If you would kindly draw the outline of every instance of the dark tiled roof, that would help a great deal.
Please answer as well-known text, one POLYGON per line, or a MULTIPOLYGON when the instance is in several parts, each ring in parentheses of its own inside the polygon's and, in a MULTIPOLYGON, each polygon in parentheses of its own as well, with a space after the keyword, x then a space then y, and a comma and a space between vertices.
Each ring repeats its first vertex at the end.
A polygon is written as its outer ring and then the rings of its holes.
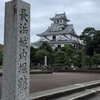
POLYGON ((64 29, 61 31, 50 31, 50 28, 49 28, 44 32, 36 35, 39 36, 41 36, 39 37, 44 36, 56 35, 69 34, 73 35, 77 37, 78 37, 78 36, 75 31, 73 25, 74 24, 69 24, 71 25, 66 25, 65 29, 64 29))
MULTIPOLYGON (((79 44, 79 43, 73 40, 62 40, 58 41, 46 41, 50 44, 61 44, 72 43, 79 44)), ((43 43, 41 42, 35 42, 31 44, 37 45, 41 45, 43 43)))
POLYGON ((53 21, 59 19, 65 19, 67 22, 71 20, 67 19, 66 15, 64 14, 66 13, 61 13, 63 14, 55 14, 55 17, 51 18, 49 18, 53 21))

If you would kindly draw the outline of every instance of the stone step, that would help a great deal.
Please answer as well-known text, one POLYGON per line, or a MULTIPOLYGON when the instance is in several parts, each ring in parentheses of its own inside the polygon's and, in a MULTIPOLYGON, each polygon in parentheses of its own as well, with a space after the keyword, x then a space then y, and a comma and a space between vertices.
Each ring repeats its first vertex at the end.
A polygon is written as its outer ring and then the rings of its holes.
MULTIPOLYGON (((60 97, 61 98, 51 99, 51 100, 86 100, 86 98, 90 97, 90 96, 96 96, 96 94, 100 92, 100 86, 99 87, 96 87, 91 89, 86 89, 86 90, 69 95, 68 96, 60 97)), ((88 100, 88 99, 87 99, 88 100)))
POLYGON ((69 85, 71 86, 67 86, 53 89, 47 90, 41 92, 37 92, 32 94, 30 94, 30 100, 47 100, 53 98, 62 96, 71 94, 72 93, 79 91, 81 91, 85 90, 85 86, 83 85, 69 85))
POLYGON ((96 91, 90 90, 83 90, 85 91, 77 92, 75 93, 70 95, 58 98, 54 99, 50 99, 53 100, 84 100, 82 99, 86 100, 84 99, 86 98, 92 95, 92 96, 95 95, 96 91))
POLYGON ((96 91, 96 93, 99 93, 100 91, 100 86, 90 89, 96 91))
POLYGON ((86 88, 91 88, 95 87, 100 86, 100 80, 95 80, 97 81, 92 81, 83 83, 81 84, 86 86, 86 88))
MULTIPOLYGON (((95 94, 97 90, 97 88, 95 87, 100 86, 99 83, 100 85, 100 80, 96 80, 96 81, 87 82, 79 84, 76 84, 68 86, 58 88, 54 89, 47 90, 39 92, 38 92, 31 94, 30 95, 30 100, 53 100, 53 98, 58 97, 59 98, 63 96, 64 97, 68 97, 72 95, 73 98, 77 97, 75 96, 76 94, 78 99, 79 98, 91 95, 91 94, 95 94), (94 89, 95 90, 92 89, 93 87, 94 89)), ((69 99, 72 100, 78 100, 76 99, 69 99)), ((59 99, 54 99, 57 100, 59 99)), ((98 90, 99 92, 99 89, 98 90)))

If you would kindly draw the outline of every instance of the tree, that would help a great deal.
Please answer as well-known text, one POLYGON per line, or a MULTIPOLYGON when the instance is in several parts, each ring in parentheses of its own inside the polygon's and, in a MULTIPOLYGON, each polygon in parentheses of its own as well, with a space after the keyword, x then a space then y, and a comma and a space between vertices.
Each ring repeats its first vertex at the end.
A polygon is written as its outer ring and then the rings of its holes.
POLYGON ((93 37, 96 31, 94 28, 89 27, 85 29, 84 29, 81 35, 80 36, 80 40, 82 40, 85 45, 89 42, 90 42, 90 41, 93 37))
POLYGON ((54 56, 54 61, 55 59, 54 64, 55 69, 62 69, 60 68, 64 67, 65 59, 64 61, 65 57, 65 53, 63 51, 59 51, 55 53, 54 56))
POLYGON ((96 66, 100 65, 100 54, 94 53, 94 56, 92 58, 92 65, 96 65, 96 66))
POLYGON ((74 47, 70 44, 66 44, 63 48, 62 46, 60 50, 63 51, 68 55, 69 55, 69 56, 74 54, 74 47))
POLYGON ((93 48, 94 52, 100 54, 100 30, 97 30, 93 37, 93 48))
POLYGON ((36 52, 38 49, 31 46, 30 49, 30 66, 32 70, 33 68, 37 63, 36 57, 35 56, 36 52))
POLYGON ((36 54, 35 55, 36 58, 39 64, 40 63, 42 66, 44 63, 44 56, 48 56, 49 53, 47 53, 49 52, 44 49, 40 49, 42 50, 37 50, 36 54))
POLYGON ((89 68, 90 68, 92 64, 91 61, 91 57, 86 55, 84 57, 84 65, 89 68))
POLYGON ((94 54, 94 52, 99 53, 100 53, 100 30, 96 30, 93 28, 87 27, 89 28, 84 29, 82 33, 82 35, 80 35, 80 39, 83 41, 85 49, 86 54, 92 57, 94 54))
POLYGON ((76 53, 73 58, 73 61, 76 67, 77 66, 79 68, 81 68, 82 67, 82 63, 83 59, 82 60, 83 53, 82 55, 82 50, 77 50, 76 53))
POLYGON ((85 29, 84 29, 82 33, 82 35, 80 35, 80 40, 82 40, 84 44, 85 48, 85 51, 87 55, 92 56, 93 56, 94 52, 93 38, 93 37, 96 32, 97 31, 93 28, 89 27, 85 29))
POLYGON ((67 44, 59 50, 63 51, 65 54, 65 66, 71 66, 71 63, 75 62, 74 61, 73 57, 75 53, 75 51, 74 47, 70 44, 67 44))
POLYGON ((0 65, 4 64, 3 63, 3 54, 0 50, 0 65))
POLYGON ((47 59, 49 59, 47 61, 48 65, 52 65, 54 58, 53 60, 53 55, 54 51, 50 45, 49 43, 45 42, 43 42, 41 46, 38 48, 39 50, 43 49, 47 51, 48 53, 47 59))
POLYGON ((39 49, 44 49, 50 53, 54 52, 53 51, 53 50, 49 43, 45 42, 43 42, 41 46, 40 45, 39 49))

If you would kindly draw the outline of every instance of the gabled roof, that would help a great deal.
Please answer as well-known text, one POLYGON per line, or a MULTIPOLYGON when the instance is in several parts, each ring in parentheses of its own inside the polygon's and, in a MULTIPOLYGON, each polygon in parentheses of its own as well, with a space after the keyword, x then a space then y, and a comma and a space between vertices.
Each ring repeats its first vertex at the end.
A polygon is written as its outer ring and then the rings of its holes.
POLYGON ((68 24, 70 25, 67 24, 65 28, 66 29, 64 29, 60 31, 51 31, 51 29, 49 27, 45 32, 38 34, 35 35, 42 37, 40 36, 48 36, 53 35, 57 35, 70 34, 74 36, 78 37, 78 36, 75 31, 73 25, 74 24, 68 24))
POLYGON ((67 21, 67 22, 71 20, 67 19, 66 14, 64 13, 61 14, 55 14, 55 17, 51 18, 49 18, 53 21, 59 19, 63 19, 67 21))

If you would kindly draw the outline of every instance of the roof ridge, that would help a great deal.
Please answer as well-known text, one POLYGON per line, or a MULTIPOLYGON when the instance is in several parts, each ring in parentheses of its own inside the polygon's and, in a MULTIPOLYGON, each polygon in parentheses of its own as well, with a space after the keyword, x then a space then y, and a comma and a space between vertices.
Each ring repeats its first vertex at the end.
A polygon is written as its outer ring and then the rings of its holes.
POLYGON ((65 13, 60 13, 62 14, 54 14, 57 15, 65 15, 66 17, 65 13))

